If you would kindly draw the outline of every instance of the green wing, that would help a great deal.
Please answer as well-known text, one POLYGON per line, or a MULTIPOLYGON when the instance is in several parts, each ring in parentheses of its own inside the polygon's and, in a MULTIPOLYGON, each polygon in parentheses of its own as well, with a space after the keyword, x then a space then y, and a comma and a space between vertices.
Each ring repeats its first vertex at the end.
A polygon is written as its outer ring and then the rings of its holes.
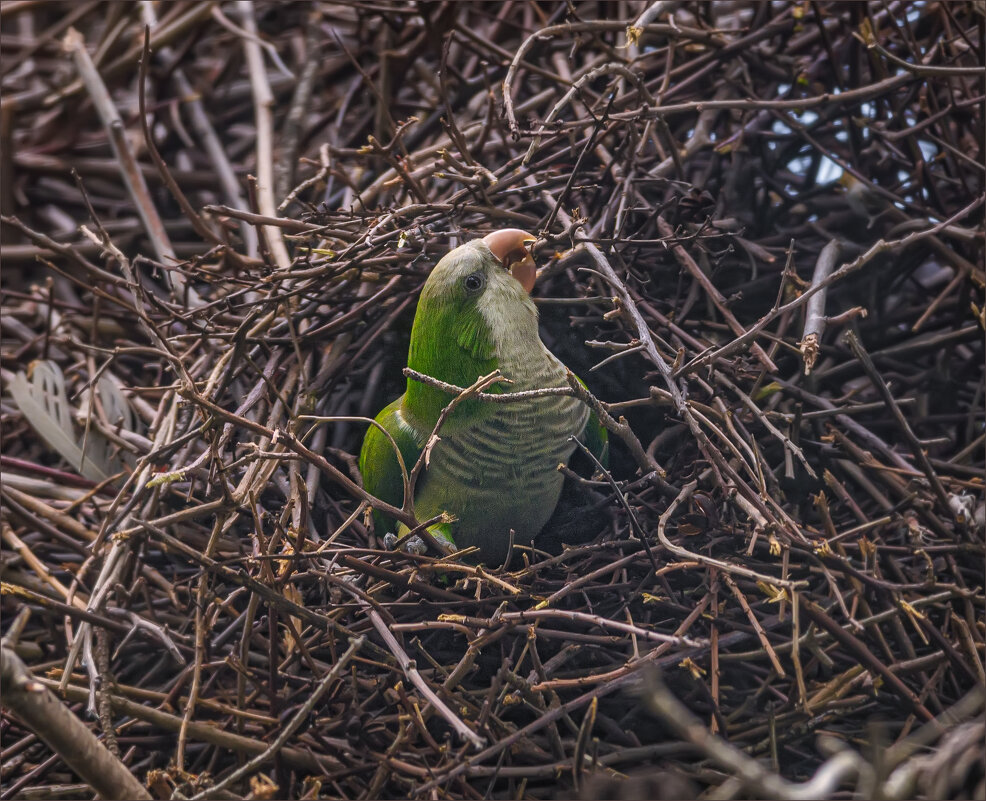
MULTIPOLYGON (((364 438, 359 460, 359 468, 366 492, 399 508, 403 503, 404 486, 400 465, 391 440, 376 426, 370 426, 364 438)), ((409 473, 420 455, 427 433, 421 434, 406 419, 402 396, 382 410, 375 419, 391 436, 396 443, 409 473)), ((375 511, 374 518, 379 534, 396 529, 395 521, 375 511)))
MULTIPOLYGON (((609 451, 608 432, 601 423, 595 411, 590 409, 590 416, 580 439, 589 451, 606 469, 609 465, 609 451)), ((585 389, 589 389, 582 379, 576 375, 576 379, 585 389)))
POLYGON ((588 450, 594 455, 606 469, 609 465, 609 451, 608 432, 601 423, 596 413, 592 411, 586 425, 583 435, 583 442, 588 450))

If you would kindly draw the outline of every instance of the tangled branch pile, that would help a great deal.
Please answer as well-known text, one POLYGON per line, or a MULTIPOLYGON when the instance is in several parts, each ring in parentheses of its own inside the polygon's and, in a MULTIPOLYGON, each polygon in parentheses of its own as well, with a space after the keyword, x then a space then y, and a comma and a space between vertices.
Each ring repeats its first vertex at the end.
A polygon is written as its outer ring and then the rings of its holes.
MULTIPOLYGON (((3 4, 0 200, 3 216, 2 518, 4 643, 71 706, 155 797, 504 798, 706 792, 712 797, 983 797, 984 463, 983 11, 980 3, 322 3, 93 3, 3 4), (527 548, 505 568, 389 551, 371 528, 354 461, 368 416, 398 395, 416 297, 431 266, 452 246, 506 225, 536 232, 542 337, 610 412, 611 472, 594 478, 607 519, 595 539, 552 554, 527 548)), ((3 713, 3 797, 79 797, 87 789, 16 715, 3 713)))

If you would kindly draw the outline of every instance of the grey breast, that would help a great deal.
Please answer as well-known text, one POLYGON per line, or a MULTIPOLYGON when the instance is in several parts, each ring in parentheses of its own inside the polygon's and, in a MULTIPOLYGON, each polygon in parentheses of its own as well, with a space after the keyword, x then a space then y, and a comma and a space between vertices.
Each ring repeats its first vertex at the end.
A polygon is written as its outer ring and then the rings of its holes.
MULTIPOLYGON (((496 405, 478 422, 456 432, 443 454, 441 473, 475 487, 488 486, 492 483, 505 490, 513 486, 532 492, 542 486, 553 491, 560 485, 560 475, 555 469, 559 462, 566 462, 575 446, 569 437, 581 435, 590 412, 580 401, 568 396, 556 395, 496 405)), ((541 354, 531 354, 520 363, 500 365, 502 373, 514 382, 506 390, 516 392, 548 387, 567 387, 565 366, 544 349, 541 354)))

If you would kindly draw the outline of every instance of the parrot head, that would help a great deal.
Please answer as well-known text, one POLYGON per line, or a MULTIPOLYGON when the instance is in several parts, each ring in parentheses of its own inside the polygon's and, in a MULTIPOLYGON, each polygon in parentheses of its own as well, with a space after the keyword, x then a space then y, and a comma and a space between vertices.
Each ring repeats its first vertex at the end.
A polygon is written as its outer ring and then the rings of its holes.
POLYGON ((522 285, 526 292, 530 293, 534 286, 536 278, 536 267, 530 249, 536 240, 534 236, 520 229, 511 228, 495 231, 482 239, 493 255, 512 276, 522 285))
MULTIPOLYGON (((519 229, 503 229, 457 247, 444 256, 432 270, 421 293, 412 330, 408 361, 410 368, 458 386, 469 386, 480 376, 497 368, 505 350, 538 346, 537 312, 529 293, 535 284, 536 268, 529 249, 536 237, 519 229)), ((411 408, 428 417, 448 403, 450 396, 413 380, 408 383, 407 401, 411 408)))

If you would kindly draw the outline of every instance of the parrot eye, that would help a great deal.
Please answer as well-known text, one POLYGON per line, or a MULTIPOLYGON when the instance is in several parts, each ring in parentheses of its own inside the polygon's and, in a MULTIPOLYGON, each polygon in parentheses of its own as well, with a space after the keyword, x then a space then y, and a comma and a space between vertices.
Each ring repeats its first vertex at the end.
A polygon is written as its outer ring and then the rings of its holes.
POLYGON ((481 273, 477 272, 468 275, 463 279, 463 283, 466 290, 469 294, 474 294, 480 291, 485 285, 485 278, 481 273))

